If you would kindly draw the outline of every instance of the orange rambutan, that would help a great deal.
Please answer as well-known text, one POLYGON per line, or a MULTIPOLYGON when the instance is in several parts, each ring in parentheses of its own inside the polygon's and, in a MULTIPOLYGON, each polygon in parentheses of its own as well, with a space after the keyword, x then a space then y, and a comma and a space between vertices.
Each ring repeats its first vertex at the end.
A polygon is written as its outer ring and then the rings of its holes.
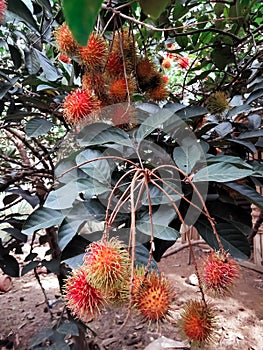
POLYGON ((151 321, 159 321, 163 319, 169 315, 169 311, 171 311, 172 302, 175 295, 174 289, 170 283, 163 275, 159 275, 156 271, 152 271, 140 282, 140 275, 137 280, 135 276, 135 282, 133 292, 133 301, 134 305, 139 312, 143 315, 144 319, 151 321))
POLYGON ((153 89, 149 91, 149 98, 155 101, 162 101, 168 98, 169 94, 169 93, 164 83, 162 83, 153 89))
POLYGON ((138 79, 141 80, 145 80, 149 81, 154 77, 156 73, 156 69, 154 63, 150 61, 149 60, 148 58, 144 58, 140 60, 139 60, 136 66, 136 74, 138 79))
POLYGON ((207 305, 202 301, 190 300, 185 304, 184 309, 181 315, 181 319, 178 324, 183 334, 193 345, 202 346, 208 343, 213 340, 213 337, 216 326, 216 322, 214 310, 211 306, 207 305))
POLYGON ((170 69, 172 65, 171 60, 170 58, 166 58, 164 59, 163 59, 162 63, 162 67, 166 69, 170 69))
POLYGON ((67 95, 63 103, 63 110, 64 116, 67 122, 73 124, 77 124, 89 115, 94 111, 99 109, 100 104, 98 100, 87 90, 78 89, 67 95))
POLYGON ((115 80, 110 84, 109 89, 109 96, 112 102, 114 103, 125 102, 127 99, 128 95, 132 95, 134 93, 135 89, 135 85, 133 80, 128 78, 128 79, 124 78, 119 78, 115 80))
POLYGON ((79 46, 77 42, 74 38, 71 31, 66 23, 64 23, 56 29, 54 33, 54 34, 59 51, 60 51, 71 57, 77 55, 78 50, 79 46))
POLYGON ((231 295, 231 289, 239 276, 239 266, 237 262, 226 253, 217 252, 213 252, 205 259, 202 278, 206 291, 211 294, 218 297, 222 297, 231 295))
POLYGON ((94 91, 94 92, 98 98, 102 100, 105 98, 106 92, 106 83, 104 74, 100 72, 92 72, 86 71, 82 77, 82 89, 85 90, 94 91))
POLYGON ((122 56, 117 52, 113 52, 109 55, 106 66, 106 71, 109 75, 114 77, 118 76, 123 75, 124 71, 123 60, 122 56))
POLYGON ((120 241, 115 237, 114 237, 108 241, 103 241, 103 240, 91 243, 87 249, 85 257, 85 265, 88 269, 89 279, 92 285, 101 290, 108 295, 112 294, 112 291, 116 290, 116 287, 121 287, 126 285, 130 275, 130 268, 131 264, 128 252, 124 243, 120 241))
POLYGON ((101 292, 97 289, 92 286, 88 281, 88 277, 87 272, 85 268, 82 267, 78 269, 73 271, 71 275, 67 279, 64 288, 64 298, 68 307, 71 311, 73 315, 80 319, 83 322, 88 322, 92 318, 98 314, 104 305, 104 300, 101 292))
POLYGON ((5 13, 7 9, 6 1, 4 0, 0 0, 0 23, 2 23, 4 19, 5 15, 5 13))
POLYGON ((106 42, 102 36, 98 34, 94 33, 92 33, 89 38, 86 46, 81 46, 79 50, 79 53, 80 59, 85 67, 91 71, 97 70, 95 71, 97 71, 102 69, 106 63, 107 58, 108 54, 108 47, 106 42))

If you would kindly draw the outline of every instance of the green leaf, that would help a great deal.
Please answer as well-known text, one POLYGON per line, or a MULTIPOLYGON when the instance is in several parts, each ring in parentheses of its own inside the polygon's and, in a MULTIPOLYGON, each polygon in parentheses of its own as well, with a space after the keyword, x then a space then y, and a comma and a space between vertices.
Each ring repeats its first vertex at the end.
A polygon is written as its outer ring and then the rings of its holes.
POLYGON ((84 197, 85 199, 92 198, 94 195, 97 196, 111 191, 111 187, 110 182, 108 183, 102 183, 98 181, 94 178, 87 178, 85 179, 80 179, 77 181, 77 185, 78 185, 80 191, 84 192, 84 197))
POLYGON ((263 89, 258 89, 260 90, 253 91, 249 96, 246 101, 247 104, 249 104, 255 100, 263 96, 263 89))
POLYGON ((42 118, 38 117, 37 117, 30 119, 26 125, 25 129, 27 136, 32 137, 37 137, 42 135, 46 135, 49 132, 53 125, 49 120, 42 118))
POLYGON ((71 321, 65 321, 57 328, 57 332, 58 332, 65 335, 77 336, 79 335, 79 331, 78 326, 75 322, 71 321))
POLYGON ((79 43, 80 45, 85 46, 96 22, 97 16, 101 7, 103 0, 95 0, 91 1, 83 0, 63 0, 63 8, 66 20, 75 38, 79 43))
MULTIPOLYGON (((176 241, 180 236, 180 233, 176 230, 168 226, 159 225, 154 223, 153 228, 154 237, 157 238, 164 240, 176 241)), ((137 230, 147 235, 151 235, 151 226, 149 222, 140 223, 136 225, 136 230, 137 230)))
POLYGON ((75 199, 80 191, 76 182, 69 182, 63 186, 49 193, 44 204, 45 209, 46 208, 55 209, 60 209, 60 210, 72 207, 72 205, 75 199))
POLYGON ((262 129, 260 130, 250 131, 240 134, 237 139, 239 140, 250 139, 254 139, 260 137, 262 137, 263 135, 263 131, 262 129))
POLYGON ((152 132, 156 129, 162 126, 163 123, 173 118, 173 116, 176 120, 176 117, 173 110, 166 108, 168 109, 162 109, 156 113, 147 118, 140 126, 137 131, 136 136, 137 140, 142 140, 145 138, 152 132))
MULTIPOLYGON (((91 177, 95 179, 103 184, 109 185, 111 180, 111 170, 108 161, 105 159, 101 159, 99 160, 95 160, 89 163, 84 164, 79 168, 82 170, 91 177)), ((103 154, 97 150, 85 149, 85 150, 78 154, 76 158, 76 162, 78 166, 79 165, 87 161, 89 161, 98 158, 102 158, 103 154)))
POLYGON ((157 0, 140 0, 140 4, 144 13, 149 15, 153 18, 155 19, 159 18, 159 17, 165 9, 167 5, 172 1, 170 0, 165 0, 161 1, 157 0))
MULTIPOLYGON (((169 198, 158 188, 150 183, 149 189, 150 191, 150 195, 151 203, 152 205, 169 204, 171 203, 169 198)), ((163 188, 163 189, 169 196, 174 202, 179 201, 181 200, 181 196, 178 195, 177 192, 182 193, 182 189, 173 183, 169 181, 165 181, 169 184, 168 185, 175 189, 175 191, 174 191, 169 187, 165 184, 162 184, 161 181, 155 181, 159 186, 163 188)), ((144 205, 148 205, 148 196, 146 191, 142 194, 141 203, 144 205)))
POLYGON ((32 261, 27 264, 28 265, 23 266, 21 273, 22 277, 23 276, 30 271, 34 269, 38 266, 39 266, 40 262, 38 261, 32 261))
POLYGON ((189 41, 187 35, 183 36, 178 36, 176 39, 177 44, 183 49, 185 49, 187 46, 189 41))
POLYGON ((216 163, 203 168, 197 172, 194 176, 193 181, 195 182, 210 181, 221 182, 225 183, 226 182, 244 178, 253 174, 253 170, 249 169, 245 169, 239 168, 230 164, 225 163, 221 162, 222 163, 216 163))
MULTIPOLYGON (((229 252, 234 258, 239 259, 245 259, 249 258, 250 254, 250 247, 247 238, 237 229, 232 225, 228 223, 221 223, 217 225, 216 224, 216 228, 223 246, 225 250, 229 252)), ((218 250, 219 246, 211 227, 207 219, 201 218, 195 223, 195 226, 202 237, 213 249, 218 250)))
POLYGON ((232 190, 233 190, 241 195, 249 201, 249 202, 254 204, 262 209, 263 209, 263 196, 259 194, 256 190, 247 185, 241 183, 229 182, 227 183, 225 183, 224 186, 229 188, 232 190))
POLYGON ((206 160, 208 165, 221 162, 231 164, 237 166, 235 167, 252 169, 254 168, 248 163, 241 158, 240 157, 224 155, 220 155, 220 154, 216 156, 208 154, 207 155, 206 160))
POLYGON ((61 78, 61 75, 57 69, 52 63, 43 53, 38 50, 34 48, 35 49, 33 49, 37 57, 41 68, 42 68, 43 72, 43 74, 48 81, 55 81, 60 78, 61 78))
POLYGON ((12 277, 19 277, 19 265, 17 261, 14 256, 8 255, 4 255, 0 260, 0 269, 2 269, 4 273, 12 277))
POLYGON ((29 347, 32 348, 42 343, 48 339, 54 334, 54 330, 50 328, 48 328, 41 331, 32 337, 30 341, 29 342, 29 347))
POLYGON ((197 143, 193 144, 193 142, 189 142, 189 143, 185 142, 185 144, 181 147, 175 147, 173 153, 173 158, 175 162, 179 169, 180 169, 187 174, 190 174, 192 170, 196 164, 201 159, 203 152, 197 145, 197 143))
POLYGON ((42 229, 51 227, 55 225, 59 225, 62 221, 64 217, 61 211, 57 211, 52 209, 41 207, 32 213, 28 218, 24 226, 23 227, 22 233, 28 235, 32 234, 36 231, 42 229))
POLYGON ((32 28, 38 32, 39 30, 38 26, 32 14, 28 8, 24 3, 23 1, 19 0, 13 0, 7 2, 7 9, 14 14, 23 21, 26 25, 30 25, 31 27, 32 28))
POLYGON ((121 129, 110 126, 104 123, 94 123, 83 128, 79 133, 76 139, 80 146, 88 147, 95 145, 101 145, 107 143, 115 143, 126 146, 131 147, 133 146, 127 133, 121 129))
POLYGON ((230 63, 233 63, 235 58, 231 50, 230 46, 221 47, 221 46, 214 49, 211 54, 211 57, 216 67, 222 70, 230 63))

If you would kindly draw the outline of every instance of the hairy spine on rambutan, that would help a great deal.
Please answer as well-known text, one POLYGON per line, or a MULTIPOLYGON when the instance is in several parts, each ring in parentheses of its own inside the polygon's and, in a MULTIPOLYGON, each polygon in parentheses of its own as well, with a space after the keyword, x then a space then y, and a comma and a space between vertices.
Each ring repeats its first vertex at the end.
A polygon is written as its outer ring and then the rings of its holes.
POLYGON ((135 90, 135 84, 132 78, 128 78, 122 77, 115 80, 110 84, 109 89, 109 97, 113 104, 114 103, 118 103, 127 101, 129 95, 132 96, 135 90))
POLYGON ((162 101, 168 98, 169 94, 169 93, 166 87, 164 82, 161 83, 161 84, 154 88, 148 91, 149 98, 152 100, 157 101, 162 101))
POLYGON ((189 340, 192 344, 201 347, 210 342, 213 341, 213 338, 216 327, 216 322, 215 313, 212 307, 206 304, 202 301, 190 300, 184 305, 184 309, 181 315, 181 319, 178 324, 182 332, 184 337, 189 340))
POLYGON ((210 94, 206 101, 206 105, 208 110, 211 114, 219 115, 223 114, 226 110, 230 109, 230 106, 227 99, 227 95, 222 91, 217 91, 217 92, 210 94))
POLYGON ((232 295, 232 289, 235 283, 239 276, 240 269, 238 263, 225 252, 211 252, 204 262, 202 278, 204 286, 206 291, 214 296, 219 297, 223 297, 232 295))
POLYGON ((103 101, 107 98, 106 95, 106 83, 104 74, 100 72, 90 72, 88 71, 83 74, 82 79, 82 89, 85 90, 94 91, 95 95, 102 101, 103 101))
POLYGON ((108 46, 106 42, 102 36, 96 33, 92 33, 89 38, 86 46, 81 46, 79 50, 79 56, 82 63, 85 67, 87 69, 92 72, 93 71, 100 71, 105 66, 108 55, 108 46))
POLYGON ((68 123, 72 124, 76 124, 80 122, 87 117, 93 112, 99 109, 100 105, 99 101, 87 90, 77 89, 70 94, 66 96, 66 97, 63 103, 63 113, 65 118, 68 123))
POLYGON ((159 321, 164 319, 169 315, 172 308, 172 302, 175 295, 174 289, 171 284, 164 276, 159 274, 155 271, 150 271, 148 275, 141 280, 140 281, 141 277, 135 277, 132 296, 133 303, 135 307, 141 314, 145 320, 150 321, 159 321))
POLYGON ((4 0, 0 0, 0 23, 2 23, 4 19, 5 15, 5 13, 7 9, 6 1, 4 0))
POLYGON ((113 40, 112 47, 112 52, 118 53, 123 59, 125 63, 126 68, 126 72, 129 74, 133 68, 136 56, 136 52, 132 33, 128 29, 124 29, 121 33, 116 33, 113 40))
POLYGON ((160 72, 158 72, 154 64, 147 58, 144 58, 139 60, 136 66, 136 76, 138 81, 138 85, 142 92, 147 92, 152 90, 160 86, 163 82, 162 76, 161 76, 160 72))
POLYGON ((74 270, 70 276, 66 279, 64 287, 64 298, 68 307, 71 311, 73 315, 80 319, 83 322, 88 322, 92 318, 97 315, 104 306, 104 299, 101 292, 90 284, 88 280, 88 276, 85 267, 81 267, 80 269, 74 270))
POLYGON ((123 75, 124 73, 123 57, 117 52, 112 52, 109 56, 107 60, 107 63, 105 69, 107 74, 109 74, 109 76, 114 77, 123 75))
POLYGON ((79 48, 79 46, 77 42, 74 38, 71 31, 66 23, 63 23, 62 25, 57 28, 54 32, 54 34, 59 51, 63 52, 64 53, 70 57, 76 56, 78 52, 79 48))
POLYGON ((89 275, 89 279, 92 285, 102 291, 109 296, 114 293, 119 288, 125 288, 130 277, 130 273, 131 263, 129 255, 125 245, 115 237, 108 241, 100 241, 91 243, 87 249, 85 257, 85 266, 87 267, 89 275))

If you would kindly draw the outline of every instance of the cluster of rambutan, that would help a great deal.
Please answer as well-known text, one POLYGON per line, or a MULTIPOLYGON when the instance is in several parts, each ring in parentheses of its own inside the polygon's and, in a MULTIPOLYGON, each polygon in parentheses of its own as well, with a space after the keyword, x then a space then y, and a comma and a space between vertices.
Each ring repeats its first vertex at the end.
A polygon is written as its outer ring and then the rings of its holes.
MULTIPOLYGON (((115 33, 110 44, 99 33, 92 33, 86 46, 80 46, 74 38, 68 26, 65 23, 56 29, 55 36, 58 48, 63 55, 58 57, 60 60, 68 63, 70 59, 74 60, 82 66, 82 87, 74 91, 65 98, 63 106, 65 119, 71 124, 76 124, 88 117, 93 121, 96 117, 96 112, 102 107, 114 104, 130 101, 135 92, 139 92, 145 94, 146 98, 156 101, 160 101, 168 98, 168 92, 161 74, 150 60, 143 58, 137 56, 134 38, 131 33, 127 30, 115 33)), ((117 124, 124 124, 121 117, 117 124)), ((125 124, 127 121, 127 114, 123 117, 125 124)))
POLYGON ((146 274, 145 267, 135 268, 133 279, 131 276, 131 260, 126 246, 116 238, 112 238, 111 240, 94 242, 88 246, 83 265, 78 269, 73 271, 66 281, 64 288, 64 297, 68 307, 75 316, 86 323, 99 313, 105 306, 124 305, 132 305, 134 310, 141 314, 146 321, 157 321, 162 320, 168 316, 171 309, 174 296, 174 289, 166 278, 155 271, 150 271, 146 274))

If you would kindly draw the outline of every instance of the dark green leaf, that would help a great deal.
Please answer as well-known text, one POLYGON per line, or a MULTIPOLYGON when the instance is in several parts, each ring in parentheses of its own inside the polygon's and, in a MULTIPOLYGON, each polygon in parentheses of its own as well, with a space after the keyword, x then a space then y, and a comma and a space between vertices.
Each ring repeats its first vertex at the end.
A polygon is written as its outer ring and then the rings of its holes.
MULTIPOLYGON (((165 192, 165 193, 155 186, 151 184, 149 187, 150 191, 150 197, 151 203, 152 205, 169 204, 171 203, 169 198, 164 194, 167 193, 171 199, 175 202, 180 200, 181 196, 176 193, 181 193, 182 191, 183 190, 173 183, 169 181, 166 181, 170 187, 171 186, 174 190, 174 191, 169 187, 166 185, 161 183, 161 180, 158 184, 157 180, 156 183, 161 187, 162 187, 165 192)), ((144 205, 148 205, 148 198, 146 190, 142 195, 141 202, 144 205)))
POLYGON ((92 198, 94 195, 97 196, 105 193, 111 191, 111 187, 110 182, 108 184, 102 183, 98 181, 94 178, 87 178, 85 179, 79 179, 77 182, 77 184, 80 190, 84 192, 83 194, 85 199, 92 198))
POLYGON ((140 3, 141 6, 144 13, 149 15, 153 18, 155 19, 159 18, 159 17, 165 9, 167 5, 172 1, 170 0, 165 0, 161 1, 157 0, 141 0, 140 3))
POLYGON ((189 174, 190 174, 197 162, 201 160, 203 153, 202 148, 197 146, 197 143, 193 144, 193 142, 189 142, 188 144, 186 141, 182 147, 175 147, 173 153, 173 158, 175 162, 179 169, 181 169, 184 173, 189 174))
POLYGON ((28 218, 23 228, 22 233, 28 235, 32 234, 36 231, 42 229, 51 227, 55 225, 59 225, 63 220, 64 216, 61 211, 57 211, 52 209, 42 207, 33 212, 28 218))
POLYGON ((231 181, 239 179, 244 178, 253 174, 253 170, 249 169, 245 169, 239 168, 230 164, 225 163, 221 162, 222 163, 218 163, 210 165, 198 171, 194 176, 193 180, 194 182, 207 181, 223 182, 224 183, 228 181, 231 181))
POLYGON ((16 194, 12 194, 10 195, 6 195, 3 199, 3 201, 2 199, 4 205, 6 206, 17 200, 19 197, 20 196, 16 194))
MULTIPOLYGON (((221 223, 217 225, 216 224, 216 228, 223 246, 225 250, 229 252, 234 258, 239 259, 246 259, 250 257, 250 247, 247 238, 238 230, 230 224, 226 223, 221 223)), ((213 249, 218 250, 219 246, 214 234, 209 223, 207 219, 203 219, 199 218, 199 220, 195 224, 195 226, 202 237, 213 249)))
POLYGON ((257 150, 253 143, 251 142, 238 140, 236 139, 227 139, 227 141, 231 143, 235 143, 241 145, 245 148, 247 148, 253 155, 257 150))
POLYGON ((48 328, 41 331, 32 337, 30 341, 29 342, 29 347, 32 348, 42 343, 47 340, 54 334, 54 330, 50 328, 48 328))
POLYGON ((81 0, 63 0, 63 8, 66 20, 73 34, 76 39, 80 44, 80 45, 85 46, 92 31, 96 21, 97 16, 101 7, 103 0, 95 0, 91 1, 81 0))
POLYGON ((6 232, 16 239, 20 241, 25 243, 27 240, 27 236, 22 233, 21 232, 21 231, 15 228, 9 227, 7 228, 5 228, 2 230, 6 232))
POLYGON ((182 109, 181 109, 176 113, 177 115, 178 116, 184 120, 188 120, 194 117, 198 116, 202 116, 208 113, 208 111, 206 108, 199 106, 189 106, 182 109))
POLYGON ((228 182, 223 185, 229 188, 238 193, 248 200, 249 202, 254 204, 262 209, 263 209, 263 196, 259 194, 256 190, 252 188, 247 185, 239 183, 232 182, 228 182))
POLYGON ((240 106, 236 106, 229 110, 226 116, 226 118, 231 119, 235 116, 241 114, 239 113, 248 112, 253 108, 249 105, 247 104, 243 104, 240 106))
POLYGON ((253 169, 253 168, 249 163, 245 161, 241 158, 240 157, 232 156, 224 155, 226 154, 220 155, 220 154, 216 156, 208 154, 207 155, 206 160, 208 165, 221 162, 231 164, 237 166, 235 167, 244 168, 253 169))
POLYGON ((213 61, 217 68, 218 68, 221 70, 223 70, 229 63, 233 63, 235 58, 229 46, 224 46, 226 47, 219 47, 214 49, 211 54, 211 57, 213 61))
POLYGON ((246 103, 249 104, 255 100, 263 96, 263 89, 258 89, 260 90, 257 90, 251 93, 248 98, 247 97, 246 103))
POLYGON ((262 137, 263 135, 263 129, 260 130, 250 131, 240 134, 238 137, 239 140, 250 139, 254 139, 260 137, 262 137))
POLYGON ((76 139, 80 146, 88 147, 94 145, 102 145, 106 143, 115 143, 127 146, 132 148, 132 144, 127 133, 121 129, 110 126, 104 123, 94 123, 83 128, 79 133, 76 139))
MULTIPOLYGON (((99 160, 95 160, 91 162, 85 164, 80 167, 81 171, 82 170, 92 178, 102 183, 103 184, 109 185, 111 180, 111 170, 108 162, 107 159, 101 159, 99 160)), ((76 158, 76 164, 79 165, 83 163, 97 158, 102 158, 103 154, 97 150, 85 149, 85 150, 78 154, 76 158)))
POLYGON ((32 14, 26 5, 25 5, 23 1, 19 0, 13 0, 7 2, 7 9, 14 14, 23 21, 24 21, 24 23, 31 26, 34 30, 38 31, 38 26, 32 14))
POLYGON ((79 192, 78 184, 75 182, 69 182, 63 186, 49 193, 46 199, 44 206, 46 208, 62 210, 67 208, 71 208, 74 201, 80 191, 79 192))
POLYGON ((78 326, 75 322, 71 321, 65 321, 57 328, 57 332, 58 332, 65 335, 77 336, 79 335, 79 331, 78 326))
POLYGON ((38 50, 34 48, 33 50, 34 50, 38 58, 41 69, 42 68, 45 78, 50 81, 55 81, 60 78, 61 78, 61 74, 60 73, 50 60, 41 52, 38 50))
POLYGON ((60 261, 55 259, 49 260, 43 259, 41 262, 42 266, 46 267, 48 271, 49 271, 57 275, 59 275, 60 271, 60 261))
POLYGON ((28 123, 26 125, 25 129, 27 136, 32 137, 36 137, 47 134, 50 130, 53 125, 49 120, 42 118, 36 117, 31 119, 30 119, 28 123))
POLYGON ((4 97, 9 90, 13 88, 14 84, 17 82, 19 78, 18 77, 14 77, 16 78, 13 78, 7 82, 4 83, 0 83, 0 100, 4 97))
POLYGON ((185 49, 187 47, 189 40, 188 41, 188 36, 186 35, 184 36, 178 36, 176 39, 177 44, 183 49, 185 49))
POLYGON ((3 271, 6 274, 12 277, 19 277, 19 265, 17 261, 13 256, 9 255, 5 255, 4 257, 0 259, 0 267, 3 271))
POLYGON ((32 261, 30 262, 26 265, 24 265, 22 269, 21 274, 23 276, 30 271, 34 269, 41 264, 40 263, 39 261, 32 261))
MULTIPOLYGON (((155 238, 158 238, 164 240, 171 240, 175 241, 180 237, 180 233, 176 230, 168 226, 169 227, 166 226, 155 224, 153 226, 153 233, 155 238)), ((140 223, 136 225, 136 229, 141 232, 145 234, 150 236, 151 234, 151 226, 149 222, 141 223, 140 221, 140 223)))
POLYGON ((18 48, 13 45, 9 44, 8 43, 8 47, 10 52, 11 58, 13 62, 14 66, 15 69, 19 69, 21 67, 22 61, 21 53, 18 48))
POLYGON ((36 195, 31 194, 28 190, 26 190, 19 188, 11 188, 13 189, 8 189, 8 192, 10 192, 20 196, 28 202, 33 208, 37 206, 39 203, 39 197, 36 195))

